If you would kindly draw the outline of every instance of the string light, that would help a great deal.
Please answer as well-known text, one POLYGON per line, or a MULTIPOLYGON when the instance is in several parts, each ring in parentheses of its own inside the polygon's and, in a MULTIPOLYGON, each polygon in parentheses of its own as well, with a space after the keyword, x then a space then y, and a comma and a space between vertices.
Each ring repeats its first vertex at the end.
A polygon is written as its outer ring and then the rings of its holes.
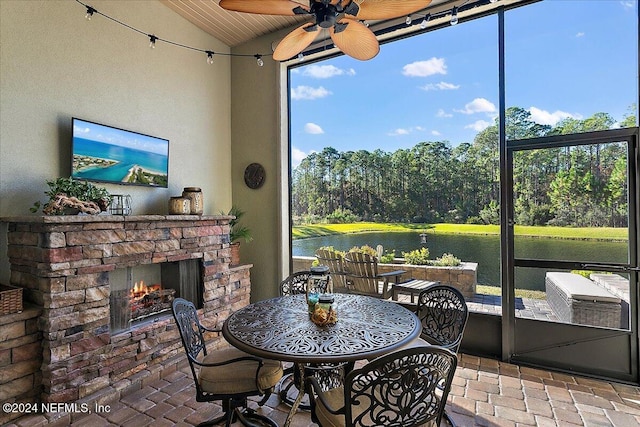
POLYGON ((450 24, 452 26, 457 24, 458 22, 458 14, 457 16, 458 8, 455 6, 454 6, 451 13, 450 24))
POLYGON ((89 20, 90 21, 93 15, 96 11, 93 7, 89 6, 86 6, 87 12, 86 11, 85 19, 89 20))
POLYGON ((157 42, 161 42, 183 48, 202 53, 206 55, 208 64, 213 64, 213 58, 214 54, 235 57, 251 57, 256 59, 258 66, 262 67, 264 63, 262 54, 245 54, 223 53, 217 53, 211 50, 200 49, 158 37, 154 34, 149 34, 119 20, 109 16, 86 4, 79 0, 75 1, 86 8, 86 12, 85 19, 90 20, 96 14, 101 16, 133 31, 143 35, 149 39, 149 48, 155 48, 157 42))
POLYGON ((407 16, 405 21, 406 25, 411 25, 412 21, 412 19, 410 15, 407 16))
POLYGON ((431 14, 428 13, 424 18, 420 25, 420 28, 424 30, 425 29, 427 28, 427 25, 431 17, 431 14))

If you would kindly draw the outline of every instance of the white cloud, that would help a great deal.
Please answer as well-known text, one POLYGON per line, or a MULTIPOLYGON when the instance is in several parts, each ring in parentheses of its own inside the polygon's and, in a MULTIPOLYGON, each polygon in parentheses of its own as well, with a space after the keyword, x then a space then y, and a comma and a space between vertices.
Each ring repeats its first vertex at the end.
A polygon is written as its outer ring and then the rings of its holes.
POLYGON ((431 133, 431 135, 436 136, 441 136, 441 133, 440 132, 436 130, 432 130, 431 133))
POLYGON ((291 158, 292 168, 296 168, 307 155, 308 154, 299 149, 295 147, 292 147, 291 154, 291 158))
POLYGON ((398 128, 387 134, 389 136, 396 136, 407 135, 410 133, 410 129, 398 128))
POLYGON ((567 118, 581 119, 583 117, 578 114, 573 114, 558 110, 552 113, 532 106, 529 110, 531 115, 531 119, 535 122, 539 124, 552 126, 556 124, 560 121, 567 118))
POLYGON ((314 123, 306 123, 304 127, 304 129, 305 133, 312 134, 324 134, 324 132, 322 128, 318 125, 314 123))
POLYGON ((494 113, 497 111, 495 105, 486 99, 484 98, 477 98, 470 102, 466 104, 464 110, 453 110, 464 114, 487 113, 494 113))
POLYGON ((349 75, 351 76, 357 74, 353 68, 349 69, 341 69, 332 65, 310 65, 304 69, 303 75, 314 78, 325 79, 341 75, 349 75))
POLYGON ((428 84, 422 86, 419 88, 426 91, 435 90, 456 90, 460 88, 460 85, 456 85, 452 83, 442 82, 438 83, 434 83, 428 84))
POLYGON ((453 114, 449 113, 446 113, 443 109, 439 109, 436 114, 436 117, 443 118, 448 118, 453 117, 453 114))
POLYGON ((291 89, 291 98, 294 100, 312 100, 327 97, 333 93, 321 86, 316 88, 308 86, 301 85, 291 89))
POLYGON ((581 38, 579 37, 584 37, 585 35, 585 33, 583 32, 578 32, 576 35, 576 37, 581 38))
POLYGON ((631 0, 623 0, 619 3, 626 9, 633 9, 635 5, 635 1, 631 0))
POLYGON ((483 120, 477 120, 477 121, 471 124, 465 126, 464 128, 467 128, 475 130, 477 132, 479 132, 491 126, 491 123, 487 121, 483 120))
POLYGON ((424 127, 420 126, 413 126, 415 127, 403 128, 398 128, 386 134, 389 136, 398 136, 407 135, 416 132, 422 132, 427 130, 424 127))
POLYGON ((426 77, 437 74, 447 74, 447 68, 444 58, 438 58, 434 57, 425 61, 418 61, 405 65, 402 72, 403 75, 411 77, 426 77))

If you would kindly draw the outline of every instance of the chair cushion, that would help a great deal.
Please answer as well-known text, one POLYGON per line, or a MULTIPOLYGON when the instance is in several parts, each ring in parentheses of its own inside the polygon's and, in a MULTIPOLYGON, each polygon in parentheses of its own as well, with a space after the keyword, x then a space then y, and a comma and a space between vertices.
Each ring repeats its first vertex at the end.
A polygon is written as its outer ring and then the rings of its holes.
MULTIPOLYGON (((236 361, 227 365, 212 367, 202 367, 199 376, 199 381, 204 392, 216 394, 229 394, 250 392, 256 390, 256 361, 236 361)), ((281 362, 264 358, 258 377, 258 385, 261 390, 265 390, 275 386, 283 374, 281 362)), ((213 351, 203 359, 201 363, 218 363, 250 355, 233 347, 229 347, 213 351)))
MULTIPOLYGON (((345 420, 345 414, 340 414, 336 415, 328 411, 327 407, 325 407, 320 399, 315 399, 316 405, 315 414, 318 419, 319 423, 322 427, 343 427, 346 425, 345 420)), ((331 408, 336 410, 344 406, 344 387, 339 387, 323 392, 323 396, 331 408)), ((363 412, 368 409, 366 404, 361 405, 352 405, 352 415, 355 419, 363 412)), ((434 420, 421 425, 421 427, 436 427, 434 420)))

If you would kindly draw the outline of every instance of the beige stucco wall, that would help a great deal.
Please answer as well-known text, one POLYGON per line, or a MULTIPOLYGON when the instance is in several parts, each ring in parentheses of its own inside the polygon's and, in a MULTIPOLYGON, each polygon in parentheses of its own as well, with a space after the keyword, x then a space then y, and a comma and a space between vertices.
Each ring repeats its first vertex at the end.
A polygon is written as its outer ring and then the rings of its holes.
MULTIPOLYGON (((280 81, 287 74, 284 66, 265 55, 263 67, 247 66, 243 58, 234 57, 232 61, 232 166, 233 202, 246 213, 241 222, 252 230, 253 241, 241 244, 241 261, 253 264, 251 276, 252 282, 252 301, 278 296, 278 282, 288 274, 289 253, 288 192, 288 160, 287 125, 283 120, 287 113, 281 97, 281 87, 287 84, 280 81), (244 183, 243 176, 246 166, 254 162, 260 163, 266 168, 265 184, 259 189, 250 189, 244 183)), ((232 51, 238 54, 253 54, 257 52, 270 55, 272 41, 283 37, 287 30, 246 43, 232 51)))
MULTIPOLYGON (((35 200, 45 201, 46 180, 70 175, 71 116, 165 138, 170 140, 169 189, 161 189, 116 185, 105 185, 111 193, 132 195, 134 214, 166 214, 168 197, 180 194, 184 186, 199 186, 204 191, 204 213, 213 214, 230 208, 232 199, 231 174, 231 59, 227 56, 215 56, 214 65, 207 65, 205 54, 158 42, 156 49, 150 49, 147 37, 97 15, 90 21, 85 20, 86 9, 75 1, 0 0, 0 216, 26 215, 35 200)), ((190 46, 222 52, 230 52, 228 47, 192 25, 159 2, 145 0, 137 1, 93 0, 90 4, 99 11, 148 33, 190 46)), ((6 255, 6 233, 3 225, 0 229, 0 283, 8 283, 8 261, 6 255)), ((245 59, 253 66, 256 61, 245 59)))

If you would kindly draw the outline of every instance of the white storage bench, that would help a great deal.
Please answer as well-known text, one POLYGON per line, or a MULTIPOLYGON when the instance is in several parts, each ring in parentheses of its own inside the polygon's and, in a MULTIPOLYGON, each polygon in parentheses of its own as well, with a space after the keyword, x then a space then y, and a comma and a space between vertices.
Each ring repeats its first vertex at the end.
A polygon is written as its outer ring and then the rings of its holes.
POLYGON ((579 324, 615 328, 620 328, 621 312, 621 302, 620 298, 588 279, 578 274, 561 272, 547 272, 545 277, 546 297, 549 305, 560 321, 579 324))

